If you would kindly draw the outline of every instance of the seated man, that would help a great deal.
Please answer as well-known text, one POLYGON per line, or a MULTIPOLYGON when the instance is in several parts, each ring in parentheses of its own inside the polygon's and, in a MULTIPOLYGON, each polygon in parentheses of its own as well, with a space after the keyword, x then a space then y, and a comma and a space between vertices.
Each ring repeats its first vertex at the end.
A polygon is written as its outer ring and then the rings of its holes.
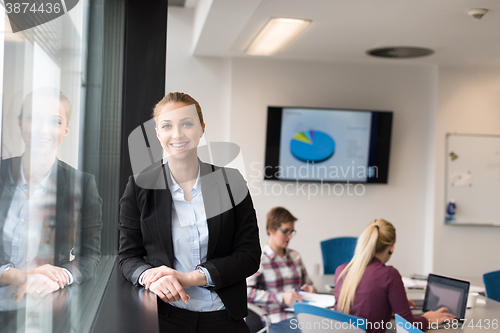
POLYGON ((298 332, 291 329, 290 320, 296 317, 293 313, 284 310, 289 307, 293 307, 294 302, 302 300, 297 291, 302 290, 308 292, 315 292, 299 253, 288 248, 288 244, 295 232, 294 224, 297 219, 287 210, 281 207, 274 207, 267 215, 267 232, 269 236, 268 244, 264 246, 259 270, 247 279, 247 296, 248 302, 256 304, 268 312, 272 324, 270 328, 271 333, 284 332, 298 332))

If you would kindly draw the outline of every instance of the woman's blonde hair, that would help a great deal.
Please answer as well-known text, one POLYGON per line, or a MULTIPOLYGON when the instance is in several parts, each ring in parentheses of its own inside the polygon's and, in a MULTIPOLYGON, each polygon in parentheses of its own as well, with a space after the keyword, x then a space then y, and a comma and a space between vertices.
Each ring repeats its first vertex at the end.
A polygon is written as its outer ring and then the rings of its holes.
POLYGON ((395 243, 396 239, 395 227, 389 222, 382 219, 376 219, 370 223, 358 239, 353 258, 341 273, 336 279, 338 282, 341 277, 345 275, 345 277, 337 303, 337 311, 348 314, 353 303, 356 291, 366 268, 376 254, 382 252, 395 243))
POLYGON ((195 105, 200 122, 201 126, 204 127, 204 123, 203 116, 199 103, 193 98, 189 95, 181 92, 174 92, 166 95, 154 106, 153 111, 153 115, 152 115, 156 123, 156 118, 160 115, 161 111, 165 105, 171 102, 179 102, 183 103, 187 105, 195 105))

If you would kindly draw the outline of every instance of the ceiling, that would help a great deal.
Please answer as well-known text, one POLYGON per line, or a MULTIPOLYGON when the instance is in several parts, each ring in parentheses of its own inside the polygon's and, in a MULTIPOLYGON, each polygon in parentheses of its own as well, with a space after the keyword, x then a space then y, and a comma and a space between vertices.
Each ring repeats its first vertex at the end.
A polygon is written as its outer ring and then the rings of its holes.
POLYGON ((182 7, 186 6, 185 5, 186 0, 168 0, 168 6, 182 7))
POLYGON ((199 56, 238 57, 255 57, 246 55, 244 51, 251 41, 271 17, 302 18, 312 20, 308 28, 283 50, 270 58, 331 61, 409 63, 448 65, 490 65, 500 66, 500 0, 203 0, 195 1, 191 0, 189 4, 196 6, 193 53, 199 56), (432 56, 416 59, 384 59, 369 57, 365 52, 370 49, 389 46, 409 46, 430 48, 436 51, 432 56), (469 8, 486 8, 490 11, 480 20, 473 19, 466 13, 469 8))

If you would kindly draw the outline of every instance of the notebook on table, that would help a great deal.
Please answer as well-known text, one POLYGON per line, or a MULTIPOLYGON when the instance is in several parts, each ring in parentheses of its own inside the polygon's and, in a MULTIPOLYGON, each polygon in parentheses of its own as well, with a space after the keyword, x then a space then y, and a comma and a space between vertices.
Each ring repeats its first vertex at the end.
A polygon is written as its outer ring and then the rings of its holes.
MULTIPOLYGON (((427 281, 427 285, 424 299, 422 305, 423 312, 431 311, 435 311, 443 307, 448 308, 451 314, 455 315, 456 319, 460 321, 465 318, 467 299, 470 287, 470 282, 454 278, 433 274, 429 274, 427 281)), ((442 328, 446 323, 439 325, 434 324, 429 328, 442 328)))

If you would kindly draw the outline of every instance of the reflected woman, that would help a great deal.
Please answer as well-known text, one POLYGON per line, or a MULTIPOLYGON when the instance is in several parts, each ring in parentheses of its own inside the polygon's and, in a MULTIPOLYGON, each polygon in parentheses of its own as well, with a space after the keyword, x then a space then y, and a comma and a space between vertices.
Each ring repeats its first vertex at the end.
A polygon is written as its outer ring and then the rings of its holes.
POLYGON ((34 298, 43 297, 72 283, 80 283, 92 277, 97 269, 100 257, 100 237, 102 226, 101 202, 93 176, 77 170, 57 158, 58 147, 70 130, 71 104, 67 97, 60 91, 49 88, 43 88, 34 91, 25 98, 19 119, 19 124, 26 151, 20 156, 2 160, 0 175, 0 311, 12 310, 23 306, 14 302, 23 299, 24 294, 34 298))
POLYGON ((237 170, 219 167, 201 162, 197 155, 197 146, 204 133, 205 125, 200 105, 191 96, 181 93, 169 93, 154 108, 155 129, 157 137, 168 158, 168 163, 158 165, 130 179, 121 202, 120 225, 120 266, 125 277, 137 286, 142 285, 158 296, 159 323, 161 332, 249 332, 243 319, 247 314, 245 279, 258 270, 261 254, 255 210, 244 179, 237 170))

